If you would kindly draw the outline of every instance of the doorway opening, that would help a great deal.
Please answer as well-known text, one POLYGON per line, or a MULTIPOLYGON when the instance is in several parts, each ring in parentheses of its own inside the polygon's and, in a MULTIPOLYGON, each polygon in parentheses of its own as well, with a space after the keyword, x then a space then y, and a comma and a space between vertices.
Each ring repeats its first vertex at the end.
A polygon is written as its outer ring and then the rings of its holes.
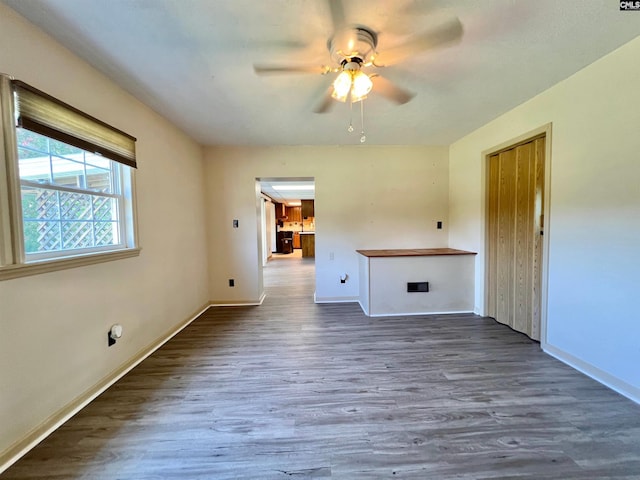
MULTIPOLYGON (((315 205, 315 180, 311 177, 280 177, 276 178, 257 178, 256 182, 259 187, 260 207, 260 231, 262 281, 266 291, 275 286, 297 288, 301 283, 308 286, 309 282, 300 277, 313 275, 313 285, 315 285, 315 240, 316 228, 315 205)), ((310 293, 312 299, 315 292, 315 286, 310 293)))

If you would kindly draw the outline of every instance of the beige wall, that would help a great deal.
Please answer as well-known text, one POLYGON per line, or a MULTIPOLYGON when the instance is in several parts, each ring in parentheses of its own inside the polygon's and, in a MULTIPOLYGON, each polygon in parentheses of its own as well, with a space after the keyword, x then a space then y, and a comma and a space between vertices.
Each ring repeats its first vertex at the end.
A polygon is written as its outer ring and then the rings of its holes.
POLYGON ((206 167, 210 287, 210 300, 221 302, 258 301, 262 295, 261 276, 258 254, 258 229, 255 186, 256 178, 283 177, 315 177, 316 271, 316 296, 319 301, 356 301, 359 297, 357 249, 440 247, 447 246, 448 178, 448 147, 389 147, 367 146, 315 147, 283 147, 264 148, 214 147, 206 149, 206 167), (349 280, 343 285, 338 279, 343 272, 349 274, 349 280), (240 229, 232 229, 232 219, 240 220, 240 229), (442 219, 445 228, 437 231, 435 223, 442 219), (235 278, 236 287, 228 287, 228 278, 235 278))
MULTIPOLYGON (((476 267, 476 285, 482 286, 484 277, 484 241, 482 235, 483 210, 482 152, 552 121, 551 157, 550 210, 545 236, 549 243, 547 337, 542 340, 546 350, 640 402, 640 323, 638 319, 636 299, 640 290, 640 142, 638 127, 640 123, 640 37, 545 92, 453 144, 450 149, 450 246, 479 252, 476 267)), ((483 287, 476 290, 476 306, 479 312, 484 312, 483 287)))
POLYGON ((140 241, 143 249, 139 257, 41 275, 0 282, 0 455, 43 421, 131 359, 139 352, 195 313, 208 299, 207 284, 202 148, 163 119, 0 3, 0 70, 35 86, 137 137, 138 170, 137 189, 140 241), (114 321, 124 325, 124 337, 113 347, 107 348, 107 331, 114 321))

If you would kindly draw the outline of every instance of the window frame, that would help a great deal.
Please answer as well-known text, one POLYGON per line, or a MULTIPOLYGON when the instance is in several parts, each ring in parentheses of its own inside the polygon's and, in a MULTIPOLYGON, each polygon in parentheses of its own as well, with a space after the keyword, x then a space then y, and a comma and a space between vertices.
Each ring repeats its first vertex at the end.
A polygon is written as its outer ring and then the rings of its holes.
MULTIPOLYGON (((15 278, 105 262, 138 256, 140 251, 138 241, 137 210, 135 190, 136 169, 110 157, 110 162, 116 162, 120 185, 119 204, 120 216, 118 221, 121 239, 121 244, 84 249, 60 250, 49 253, 26 253, 22 209, 21 181, 19 173, 19 160, 17 142, 17 134, 12 83, 13 79, 9 76, 0 74, 0 281, 15 278)), ((36 132, 49 138, 56 138, 45 133, 36 132)))

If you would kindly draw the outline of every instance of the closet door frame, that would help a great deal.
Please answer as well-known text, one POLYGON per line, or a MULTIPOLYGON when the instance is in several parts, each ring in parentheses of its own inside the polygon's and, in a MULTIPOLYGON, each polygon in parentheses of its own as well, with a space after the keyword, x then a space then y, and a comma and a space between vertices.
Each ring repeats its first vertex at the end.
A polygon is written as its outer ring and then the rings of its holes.
POLYGON ((544 219, 542 241, 541 283, 540 298, 540 345, 544 349, 547 343, 548 276, 549 252, 549 246, 551 234, 550 225, 551 187, 551 157, 552 135, 552 122, 511 139, 482 152, 481 158, 482 162, 482 236, 484 240, 484 280, 483 289, 484 303, 483 314, 488 316, 490 297, 490 250, 492 246, 489 240, 490 232, 488 226, 489 216, 488 212, 489 204, 489 167, 490 157, 499 153, 529 142, 541 136, 545 137, 544 181, 543 218, 544 219))

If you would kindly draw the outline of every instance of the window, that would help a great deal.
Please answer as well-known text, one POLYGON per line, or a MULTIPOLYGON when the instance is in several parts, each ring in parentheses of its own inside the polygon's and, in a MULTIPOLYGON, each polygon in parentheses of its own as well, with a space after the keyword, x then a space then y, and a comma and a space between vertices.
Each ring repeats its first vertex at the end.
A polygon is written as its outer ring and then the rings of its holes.
POLYGON ((26 84, 0 76, 0 105, 2 133, 0 159, 0 280, 20 276, 121 258, 138 254, 134 213, 133 170, 136 166, 134 138, 26 84))

